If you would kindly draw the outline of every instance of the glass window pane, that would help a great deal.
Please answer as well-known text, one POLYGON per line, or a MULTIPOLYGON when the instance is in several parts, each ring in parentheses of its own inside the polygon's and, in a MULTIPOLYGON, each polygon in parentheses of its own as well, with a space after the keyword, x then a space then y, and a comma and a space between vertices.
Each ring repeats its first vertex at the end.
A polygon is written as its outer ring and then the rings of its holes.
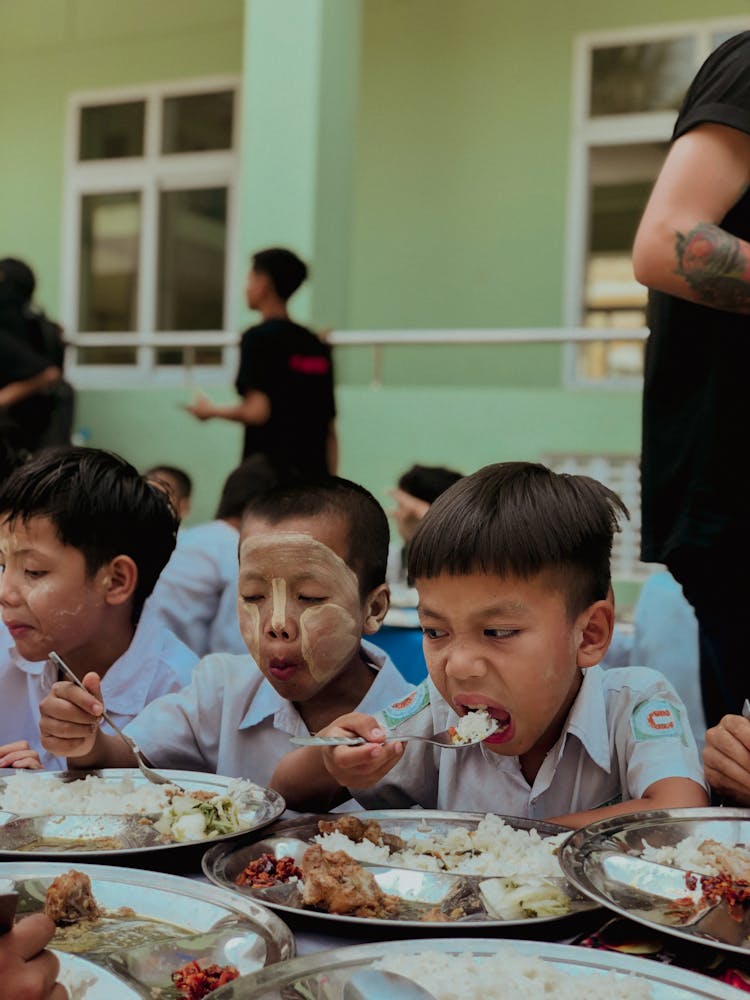
POLYGON ((224 292, 227 188, 210 188, 162 192, 160 198, 159 257, 157 329, 165 331, 190 330, 224 330, 224 292))
POLYGON ((595 49, 592 54, 592 69, 590 111, 591 116, 666 110, 677 110, 696 69, 695 39, 687 37, 674 40, 617 46, 595 49))
POLYGON ((136 348, 122 347, 81 347, 76 350, 76 362, 80 365, 126 365, 131 366, 136 363, 136 348))
POLYGON ((85 107, 81 108, 79 147, 79 160, 106 159, 142 156, 144 144, 145 101, 123 103, 85 107))
POLYGON ((197 152, 208 150, 230 149, 232 144, 233 91, 189 95, 166 98, 163 105, 162 153, 197 152))
POLYGON ((78 329, 84 332, 101 331, 133 331, 137 329, 138 277, 141 202, 139 192, 89 195, 82 196, 81 211, 79 305, 78 329))

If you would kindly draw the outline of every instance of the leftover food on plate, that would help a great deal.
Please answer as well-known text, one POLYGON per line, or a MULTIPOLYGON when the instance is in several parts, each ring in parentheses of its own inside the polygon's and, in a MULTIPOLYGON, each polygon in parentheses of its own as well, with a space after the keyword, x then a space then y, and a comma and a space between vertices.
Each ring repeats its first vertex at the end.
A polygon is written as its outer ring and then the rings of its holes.
POLYGON ((202 966, 196 961, 191 961, 172 973, 172 980, 181 997, 191 1000, 201 1000, 220 987, 238 978, 239 972, 234 966, 213 964, 206 966, 202 966))
POLYGON ((95 919, 102 915, 94 897, 89 876, 74 869, 55 878, 46 891, 44 911, 57 926, 73 924, 85 919, 95 919))
POLYGON ((247 885, 254 888, 264 888, 302 878, 302 871, 296 864, 293 858, 288 856, 278 857, 269 853, 263 853, 261 856, 249 862, 235 880, 237 885, 247 885))
POLYGON ((318 845, 312 845, 306 851, 301 865, 303 881, 302 897, 304 906, 315 908, 327 913, 381 919, 396 914, 400 900, 383 892, 372 874, 343 851, 327 852, 318 845))
POLYGON ((502 919, 508 920, 521 919, 525 916, 539 917, 550 916, 561 916, 569 913, 571 901, 569 896, 560 885, 542 876, 521 878, 511 877, 488 879, 480 882, 479 889, 487 910, 502 919))

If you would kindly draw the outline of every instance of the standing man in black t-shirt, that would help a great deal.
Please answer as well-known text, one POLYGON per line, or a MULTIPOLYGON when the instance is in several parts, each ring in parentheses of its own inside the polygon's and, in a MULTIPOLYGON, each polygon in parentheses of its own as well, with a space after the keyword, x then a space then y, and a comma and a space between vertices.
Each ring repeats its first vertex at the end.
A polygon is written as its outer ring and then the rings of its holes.
POLYGON ((337 472, 338 459, 335 420, 334 382, 331 350, 310 330, 292 321, 288 316, 287 301, 307 277, 307 266, 295 254, 285 248, 270 248, 253 254, 246 290, 248 307, 260 313, 263 322, 244 331, 240 347, 240 363, 235 385, 242 399, 238 404, 217 405, 201 395, 186 409, 201 420, 217 417, 245 424, 243 459, 258 453, 266 455, 279 473, 316 477, 337 472))
POLYGON ((643 527, 642 559, 666 563, 695 609, 699 624, 701 691, 707 723, 714 727, 726 713, 739 713, 745 697, 750 696, 750 632, 747 625, 750 602, 750 504, 747 487, 748 412, 747 395, 750 346, 750 32, 744 32, 723 43, 704 63, 690 86, 677 119, 672 144, 646 208, 634 244, 635 277, 651 289, 643 403, 642 486, 643 527))

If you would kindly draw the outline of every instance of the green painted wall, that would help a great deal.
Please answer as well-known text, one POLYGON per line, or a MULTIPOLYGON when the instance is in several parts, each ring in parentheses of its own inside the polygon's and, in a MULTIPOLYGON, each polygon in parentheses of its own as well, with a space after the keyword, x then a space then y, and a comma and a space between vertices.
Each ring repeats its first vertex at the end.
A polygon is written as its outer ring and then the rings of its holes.
MULTIPOLYGON (((318 324, 341 323, 349 328, 555 326, 561 322, 573 41, 580 32, 724 16, 750 15, 747 0, 715 0, 709 11, 701 0, 632 0, 625 6, 590 0, 522 4, 489 0, 363 0, 356 90, 358 111, 352 146, 347 129, 327 133, 326 161, 341 144, 340 161, 355 164, 351 183, 340 182, 349 205, 345 212, 324 183, 313 198, 319 253, 332 243, 349 248, 347 281, 339 302, 329 293, 302 297, 299 308, 318 324), (335 227, 351 227, 332 241, 335 227)), ((66 103, 70 91, 242 70, 244 0, 130 0, 0 0, 0 87, 14 99, 0 101, 0 252, 26 256, 40 271, 39 301, 54 311, 59 299, 60 214, 66 103)), ((637 392, 569 392, 561 386, 561 349, 554 347, 401 347, 382 351, 383 388, 371 388, 372 358, 370 349, 337 349, 343 473, 368 485, 381 499, 401 470, 416 460, 451 464, 469 471, 485 462, 505 458, 536 458, 545 452, 570 449, 636 454, 639 446, 639 398, 637 392)), ((194 521, 211 515, 223 478, 239 457, 241 430, 226 424, 197 424, 179 409, 188 391, 81 392, 77 423, 91 430, 91 443, 121 451, 142 468, 158 460, 184 465, 197 478, 194 521)), ((270 184, 264 211, 264 238, 273 236, 271 206, 284 192, 270 184)), ((325 65, 323 90, 346 69, 325 65)), ((268 101, 272 117, 275 96, 254 94, 253 99, 268 101)), ((273 162, 257 166, 273 179, 273 162)), ((262 144, 244 154, 263 158, 262 144)), ((325 45, 331 22, 323 20, 325 45)), ((326 0, 331 8, 349 0, 326 0)))

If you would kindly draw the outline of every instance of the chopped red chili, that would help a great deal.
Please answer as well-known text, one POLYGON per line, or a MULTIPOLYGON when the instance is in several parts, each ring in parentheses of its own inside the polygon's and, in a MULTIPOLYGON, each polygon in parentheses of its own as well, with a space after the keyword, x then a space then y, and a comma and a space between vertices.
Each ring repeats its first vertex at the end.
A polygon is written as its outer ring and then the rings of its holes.
POLYGON ((301 879, 303 874, 292 857, 288 856, 278 858, 268 853, 264 853, 249 863, 235 880, 238 885, 248 885, 254 888, 263 888, 286 882, 295 877, 301 879))
POLYGON ((192 961, 172 973, 172 980, 175 986, 187 1000, 201 1000, 215 990, 237 978, 240 974, 234 966, 221 966, 214 964, 202 968, 196 961, 192 961))

